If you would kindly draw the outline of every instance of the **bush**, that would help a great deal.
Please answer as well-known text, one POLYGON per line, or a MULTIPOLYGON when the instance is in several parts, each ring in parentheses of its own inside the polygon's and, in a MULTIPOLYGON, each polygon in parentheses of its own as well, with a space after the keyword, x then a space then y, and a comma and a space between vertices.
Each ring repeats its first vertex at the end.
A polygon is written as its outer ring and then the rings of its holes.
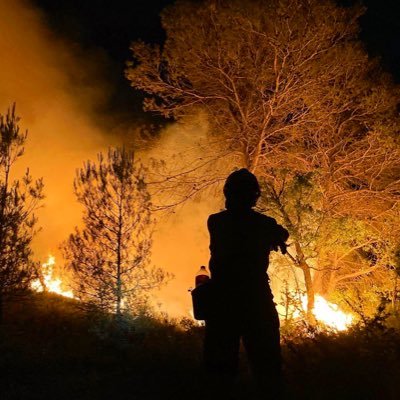
MULTIPOLYGON (((173 320, 165 316, 161 318, 145 310, 139 315, 125 319, 125 329, 114 335, 112 318, 105 314, 88 313, 80 310, 76 301, 48 293, 34 293, 21 301, 7 304, 0 346, 1 355, 0 363, 2 382, 2 400, 15 399, 27 400, 66 399, 108 399, 116 396, 120 399, 193 399, 210 398, 211 392, 201 371, 202 344, 203 328, 190 319, 173 320)), ((400 373, 400 332, 386 326, 382 318, 371 318, 368 324, 360 324, 343 333, 327 333, 317 329, 307 331, 308 336, 285 335, 282 347, 285 373, 288 385, 288 399, 324 399, 398 399, 400 384, 397 378, 400 373)), ((240 377, 235 391, 239 399, 252 400, 247 361, 241 360, 240 377)))

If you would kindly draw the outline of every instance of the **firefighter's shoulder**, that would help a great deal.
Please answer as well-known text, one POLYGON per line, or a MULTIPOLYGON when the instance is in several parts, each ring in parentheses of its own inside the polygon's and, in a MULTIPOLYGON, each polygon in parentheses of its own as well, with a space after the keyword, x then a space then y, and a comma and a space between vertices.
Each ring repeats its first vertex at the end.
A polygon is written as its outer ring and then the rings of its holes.
POLYGON ((262 223, 269 226, 276 226, 277 224, 276 220, 273 218, 264 214, 260 213, 255 211, 254 213, 257 219, 262 223))
POLYGON ((209 226, 215 223, 219 223, 217 222, 223 220, 227 217, 227 210, 223 210, 223 211, 217 213, 211 214, 208 218, 208 223, 207 221, 208 226, 209 226))

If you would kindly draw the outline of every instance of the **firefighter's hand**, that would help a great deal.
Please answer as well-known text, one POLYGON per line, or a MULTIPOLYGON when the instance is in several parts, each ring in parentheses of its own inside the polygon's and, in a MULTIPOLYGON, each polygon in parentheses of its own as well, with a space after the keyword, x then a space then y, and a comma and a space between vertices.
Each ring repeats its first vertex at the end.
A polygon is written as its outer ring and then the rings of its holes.
POLYGON ((278 242, 280 243, 275 243, 271 246, 271 250, 273 251, 277 251, 280 250, 282 254, 286 254, 287 250, 287 246, 285 242, 278 242))

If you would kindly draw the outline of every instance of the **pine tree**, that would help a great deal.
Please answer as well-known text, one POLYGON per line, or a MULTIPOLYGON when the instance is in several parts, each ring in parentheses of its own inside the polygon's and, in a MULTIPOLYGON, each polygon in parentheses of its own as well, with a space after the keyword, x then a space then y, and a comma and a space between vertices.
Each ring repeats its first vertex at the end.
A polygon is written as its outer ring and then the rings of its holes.
POLYGON ((88 161, 77 173, 74 185, 76 197, 83 207, 83 228, 76 230, 62 246, 67 265, 73 272, 73 282, 72 286, 75 296, 88 305, 94 306, 101 310, 113 313, 117 319, 121 317, 124 310, 133 311, 143 303, 149 290, 161 285, 167 276, 161 269, 149 267, 152 238, 153 222, 150 210, 150 196, 147 190, 144 175, 144 166, 134 159, 134 153, 123 149, 110 149, 106 157, 99 153, 97 163, 88 161))
POLYGON ((21 132, 19 125, 20 118, 15 114, 15 103, 4 115, 0 115, 0 324, 2 319, 3 303, 9 297, 25 291, 37 274, 37 266, 32 259, 31 242, 36 232, 35 228, 37 220, 34 213, 43 198, 43 183, 41 179, 33 181, 28 169, 21 179, 12 179, 12 175, 14 164, 24 153, 24 146, 27 136, 27 132, 21 132))

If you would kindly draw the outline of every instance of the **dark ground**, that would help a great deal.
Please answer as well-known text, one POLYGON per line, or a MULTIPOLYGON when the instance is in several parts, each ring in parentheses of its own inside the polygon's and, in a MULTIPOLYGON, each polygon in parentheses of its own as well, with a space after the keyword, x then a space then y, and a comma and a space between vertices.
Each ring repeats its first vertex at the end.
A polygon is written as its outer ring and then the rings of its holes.
MULTIPOLYGON (((170 321, 158 321, 153 318, 144 316, 137 318, 122 336, 113 334, 105 320, 79 311, 75 302, 52 295, 36 294, 7 305, 0 343, 0 399, 5 400, 39 400, 128 399, 132 400, 167 399, 211 399, 210 391, 201 372, 201 348, 202 328, 194 327, 188 320, 175 324, 170 321)), ((383 328, 380 323, 373 322, 368 327, 358 328, 345 334, 335 335, 317 334, 312 338, 302 339, 286 338, 283 346, 286 379, 288 383, 288 399, 389 399, 400 399, 400 334, 394 330, 383 328)), ((240 377, 235 390, 238 399, 252 400, 252 386, 244 355, 242 354, 240 377)))

